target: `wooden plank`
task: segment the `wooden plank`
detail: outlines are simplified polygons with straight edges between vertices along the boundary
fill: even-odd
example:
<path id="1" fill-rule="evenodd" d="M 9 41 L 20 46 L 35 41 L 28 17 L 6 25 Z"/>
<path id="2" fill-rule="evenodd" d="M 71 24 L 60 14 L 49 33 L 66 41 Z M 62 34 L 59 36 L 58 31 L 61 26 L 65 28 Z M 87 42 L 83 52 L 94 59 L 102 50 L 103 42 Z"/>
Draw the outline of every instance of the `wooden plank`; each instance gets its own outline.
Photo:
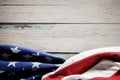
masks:
<path id="1" fill-rule="evenodd" d="M 35 5 L 40 5 L 38 6 L 43 5 L 61 5 L 66 3 L 67 2 L 69 1 L 67 0 L 33 0 L 35 1 L 31 0 L 1 0 L 0 3 L 0 5 L 9 5 L 7 6 L 12 5 L 19 5 L 17 6 L 22 5 L 23 6 L 30 5 L 34 6 Z M 70 1 L 72 0 L 68 0 Z M 78 1 L 79 0 L 77 0 L 77 1 Z"/>
<path id="2" fill-rule="evenodd" d="M 111 46 L 115 46 L 120 45 L 120 24 L 55 24 L 53 28 L 49 30 L 45 29 L 47 30 L 0 30 L 0 44 L 10 44 L 19 45 L 31 48 L 33 48 L 45 51 L 52 52 L 79 52 L 85 50 L 101 47 Z"/>
<path id="3" fill-rule="evenodd" d="M 62 58 L 67 59 L 79 53 L 80 52 L 48 52 L 50 53 L 58 56 Z"/>
<path id="4" fill-rule="evenodd" d="M 72 0 L 64 2 L 65 0 L 60 2 L 60 4 L 64 4 L 65 3 L 69 5 L 61 5 L 57 4 L 57 1 L 59 2 L 60 0 L 53 0 L 54 3 L 56 3 L 56 5 L 52 5 L 52 2 L 51 5 L 47 5 L 50 1 L 47 0 L 45 3 L 46 3 L 46 5 L 38 6 L 40 5 L 34 6 L 30 5 L 24 6 L 20 6 L 16 4 L 15 2 L 16 6 L 13 5 L 9 6 L 0 6 L 0 22 L 3 23 L 7 22 L 10 23 L 120 23 L 120 9 L 119 11 L 120 5 L 120 1 L 118 0 L 85 0 L 78 0 L 76 1 Z M 21 2 L 23 1 L 18 0 Z M 10 2 L 12 0 L 8 1 Z M 12 1 L 14 2 L 16 0 Z M 46 0 L 42 1 L 43 2 Z M 43 4 L 42 2 L 41 4 Z M 26 3 L 27 5 L 27 2 Z"/>
<path id="5" fill-rule="evenodd" d="M 21 40 L 17 40 L 19 39 L 21 39 L 17 37 L 18 39 L 11 40 L 13 39 L 11 38 L 12 39 L 8 38 L 5 38 L 1 40 L 0 41 L 1 41 L 0 44 L 8 44 L 17 45 L 30 48 L 44 51 L 57 52 L 55 51 L 60 52 L 74 52 L 72 51 L 77 52 L 79 52 L 88 50 L 96 48 L 104 47 L 115 46 L 119 46 L 120 44 L 120 43 L 114 42 L 116 43 L 112 43 L 110 42 L 106 43 L 98 41 L 93 40 L 92 42 L 92 40 L 88 42 L 85 42 L 88 40 L 83 41 L 79 40 L 81 38 L 77 39 L 72 39 L 68 38 L 66 39 L 62 38 L 64 39 L 56 38 L 52 38 L 54 39 L 49 38 L 36 40 L 34 39 L 28 40 L 28 41 L 22 38 Z"/>
<path id="6" fill-rule="evenodd" d="M 33 30 L 46 29 L 52 29 L 55 24 L 0 24 L 0 29 L 3 30 Z"/>
<path id="7" fill-rule="evenodd" d="M 0 5 L 2 6 L 6 5 L 4 6 L 29 6 L 29 5 L 33 6 L 37 5 L 35 6 L 41 6 L 45 5 L 48 6 L 50 5 L 53 6 L 51 5 L 56 6 L 72 6 L 87 5 L 93 4 L 96 5 L 102 5 L 107 6 L 111 4 L 115 6 L 115 4 L 119 4 L 120 2 L 119 0 L 0 0 Z"/>
<path id="8" fill-rule="evenodd" d="M 55 53 L 57 54 L 53 54 L 56 55 L 67 60 L 69 58 L 75 55 L 77 54 L 68 54 L 70 53 L 64 54 L 65 53 L 61 54 Z"/>

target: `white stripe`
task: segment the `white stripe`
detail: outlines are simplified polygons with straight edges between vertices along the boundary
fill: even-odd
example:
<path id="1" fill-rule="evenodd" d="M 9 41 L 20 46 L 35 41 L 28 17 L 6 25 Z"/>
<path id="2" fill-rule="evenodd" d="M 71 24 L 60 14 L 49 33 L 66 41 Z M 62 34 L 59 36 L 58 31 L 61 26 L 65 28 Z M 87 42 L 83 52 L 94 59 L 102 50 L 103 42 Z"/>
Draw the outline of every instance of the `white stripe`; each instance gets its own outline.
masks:
<path id="1" fill-rule="evenodd" d="M 80 75 L 75 75 L 75 74 L 67 76 L 66 76 L 61 80 L 79 80 L 77 79 L 87 80 L 91 79 L 95 77 L 108 77 L 112 75 L 120 69 L 120 63 L 111 61 L 109 60 L 102 60 L 102 61 L 92 68 L 86 72 Z M 112 69 L 112 67 L 115 67 L 115 69 Z"/>
<path id="2" fill-rule="evenodd" d="M 49 73 L 45 75 L 44 75 L 42 79 L 52 74 L 54 74 L 62 69 L 67 66 L 69 66 L 69 65 L 74 63 L 85 58 L 98 53 L 103 52 L 120 52 L 120 46 L 116 47 L 108 47 L 95 49 L 83 52 L 80 53 L 70 58 L 62 65 L 54 72 Z M 113 72 L 113 71 L 112 70 L 112 72 Z"/>
<path id="3" fill-rule="evenodd" d="M 83 59 L 92 55 L 102 52 L 120 52 L 120 46 L 116 47 L 108 47 L 95 49 L 87 51 L 82 52 L 70 58 L 62 65 L 60 65 L 62 66 L 58 68 L 57 71 L 71 64 L 73 64 L 73 63 Z"/>

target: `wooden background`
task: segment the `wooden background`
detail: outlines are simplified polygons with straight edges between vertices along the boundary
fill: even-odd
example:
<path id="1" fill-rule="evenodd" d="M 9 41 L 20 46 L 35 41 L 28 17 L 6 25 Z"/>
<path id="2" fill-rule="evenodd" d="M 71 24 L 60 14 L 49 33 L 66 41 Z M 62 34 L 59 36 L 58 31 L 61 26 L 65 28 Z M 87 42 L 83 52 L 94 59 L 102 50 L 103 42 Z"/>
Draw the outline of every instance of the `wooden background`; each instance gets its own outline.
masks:
<path id="1" fill-rule="evenodd" d="M 52 28 L 50 29 L 39 29 L 31 30 L 33 29 L 23 30 L 0 30 L 0 44 L 12 44 L 27 47 L 45 51 L 50 52 L 68 52 L 66 53 L 73 52 L 79 52 L 95 48 L 111 46 L 119 46 L 120 44 L 120 0 L 0 0 L 0 23 L 19 23 L 44 24 L 51 25 L 52 23 Z M 62 54 L 65 56 L 61 56 L 67 58 L 75 54 Z"/>

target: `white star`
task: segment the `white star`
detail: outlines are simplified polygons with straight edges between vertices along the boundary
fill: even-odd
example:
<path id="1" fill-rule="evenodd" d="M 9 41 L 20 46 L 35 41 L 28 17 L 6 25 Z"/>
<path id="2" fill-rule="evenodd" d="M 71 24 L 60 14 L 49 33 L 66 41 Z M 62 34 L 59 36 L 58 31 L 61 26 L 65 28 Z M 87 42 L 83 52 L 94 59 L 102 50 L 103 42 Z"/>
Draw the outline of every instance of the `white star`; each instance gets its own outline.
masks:
<path id="1" fill-rule="evenodd" d="M 11 66 L 15 67 L 15 64 L 18 62 L 9 62 L 8 67 Z"/>
<path id="2" fill-rule="evenodd" d="M 8 74 L 8 77 L 16 74 L 14 73 L 16 72 L 12 72 Z"/>
<path id="3" fill-rule="evenodd" d="M 6 72 L 1 70 L 0 69 L 0 73 Z"/>
<path id="4" fill-rule="evenodd" d="M 21 51 L 22 50 L 18 50 L 18 47 L 14 47 L 16 48 L 9 48 L 11 49 L 13 53 L 17 53 Z"/>
<path id="5" fill-rule="evenodd" d="M 40 54 L 38 51 L 36 55 L 39 56 Z"/>
<path id="6" fill-rule="evenodd" d="M 46 58 L 48 62 L 52 62 L 53 59 L 49 57 L 44 57 Z"/>
<path id="7" fill-rule="evenodd" d="M 4 53 L 3 55 L 2 53 L 2 57 L 5 59 L 6 59 L 11 55 L 9 54 Z"/>
<path id="8" fill-rule="evenodd" d="M 33 78 L 32 76 L 33 80 L 35 79 L 34 75 Z"/>
<path id="9" fill-rule="evenodd" d="M 24 68 L 21 70 L 26 70 Z"/>
<path id="10" fill-rule="evenodd" d="M 38 52 L 36 53 L 38 54 L 34 54 L 32 55 L 38 56 L 41 54 Z"/>
<path id="11" fill-rule="evenodd" d="M 22 56 L 26 59 L 29 59 L 33 56 L 31 55 L 27 54 Z"/>
<path id="12" fill-rule="evenodd" d="M 33 65 L 32 68 L 36 68 L 34 67 L 39 68 L 39 65 L 42 63 L 36 62 L 32 62 Z"/>

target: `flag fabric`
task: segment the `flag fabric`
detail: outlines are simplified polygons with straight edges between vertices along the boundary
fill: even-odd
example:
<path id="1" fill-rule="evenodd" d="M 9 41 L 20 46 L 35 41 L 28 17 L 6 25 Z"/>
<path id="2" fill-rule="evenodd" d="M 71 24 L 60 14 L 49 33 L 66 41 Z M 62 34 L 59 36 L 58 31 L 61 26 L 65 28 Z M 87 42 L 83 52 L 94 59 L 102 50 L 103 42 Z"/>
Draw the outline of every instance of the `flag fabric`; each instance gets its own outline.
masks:
<path id="1" fill-rule="evenodd" d="M 57 69 L 56 71 L 45 74 L 42 78 L 42 80 L 120 80 L 120 46 L 118 47 L 113 47 L 101 48 L 88 51 L 82 52 L 81 53 L 74 56 L 70 58 Z"/>
<path id="2" fill-rule="evenodd" d="M 47 73 L 56 70 L 59 66 L 61 64 L 66 60 L 64 59 L 59 57 L 52 54 L 37 50 L 35 50 L 31 49 L 18 46 L 10 45 L 0 45 L 0 80 L 41 80 L 42 76 Z"/>

